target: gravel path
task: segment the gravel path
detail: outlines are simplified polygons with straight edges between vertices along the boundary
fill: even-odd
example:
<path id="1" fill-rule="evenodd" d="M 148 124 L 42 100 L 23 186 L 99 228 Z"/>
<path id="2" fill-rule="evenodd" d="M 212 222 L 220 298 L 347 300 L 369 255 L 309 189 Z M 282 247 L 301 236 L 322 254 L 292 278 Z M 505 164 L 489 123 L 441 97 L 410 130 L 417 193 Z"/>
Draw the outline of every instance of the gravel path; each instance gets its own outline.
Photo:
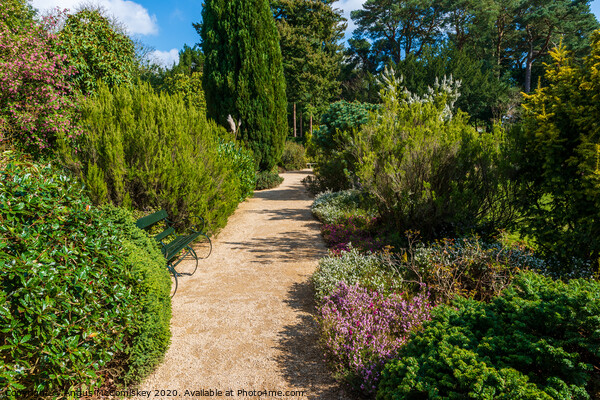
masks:
<path id="1" fill-rule="evenodd" d="M 213 242 L 213 254 L 206 260 L 202 260 L 194 276 L 180 278 L 178 291 L 173 299 L 172 342 L 163 363 L 141 386 L 140 390 L 150 391 L 150 399 L 178 398 L 187 400 L 213 398 L 274 399 L 344 399 L 349 398 L 326 370 L 319 350 L 313 317 L 314 303 L 309 277 L 326 251 L 319 230 L 319 224 L 312 216 L 309 208 L 312 201 L 300 181 L 310 172 L 302 171 L 282 174 L 284 181 L 278 188 L 254 193 L 254 197 L 241 204 L 224 229 Z"/>

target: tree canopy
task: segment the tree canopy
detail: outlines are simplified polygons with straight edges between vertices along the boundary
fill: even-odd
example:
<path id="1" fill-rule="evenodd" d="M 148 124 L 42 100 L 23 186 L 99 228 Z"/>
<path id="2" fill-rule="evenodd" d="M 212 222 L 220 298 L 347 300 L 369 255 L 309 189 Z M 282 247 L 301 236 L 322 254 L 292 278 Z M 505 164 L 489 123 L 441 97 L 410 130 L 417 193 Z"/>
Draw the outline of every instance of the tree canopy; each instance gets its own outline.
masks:
<path id="1" fill-rule="evenodd" d="M 61 51 L 68 55 L 69 62 L 78 70 L 73 79 L 83 93 L 95 92 L 98 79 L 111 86 L 131 83 L 135 73 L 137 62 L 134 43 L 125 32 L 99 9 L 93 8 L 83 8 L 74 14 L 68 15 L 63 27 L 59 33 Z"/>
<path id="2" fill-rule="evenodd" d="M 535 70 L 535 65 L 546 58 L 549 50 L 565 37 L 565 44 L 574 51 L 584 54 L 588 48 L 587 39 L 593 30 L 600 26 L 590 11 L 590 0 L 561 0 L 549 2 L 540 0 L 437 0 L 417 1 L 367 0 L 361 10 L 352 11 L 352 18 L 358 26 L 349 47 L 355 57 L 368 58 L 368 63 L 363 62 L 372 72 L 381 70 L 389 63 L 397 64 L 409 57 L 421 58 L 428 46 L 439 48 L 445 43 L 459 50 L 465 50 L 478 59 L 497 67 L 496 76 L 508 74 L 522 86 L 525 92 L 529 92 L 533 81 L 542 73 Z"/>

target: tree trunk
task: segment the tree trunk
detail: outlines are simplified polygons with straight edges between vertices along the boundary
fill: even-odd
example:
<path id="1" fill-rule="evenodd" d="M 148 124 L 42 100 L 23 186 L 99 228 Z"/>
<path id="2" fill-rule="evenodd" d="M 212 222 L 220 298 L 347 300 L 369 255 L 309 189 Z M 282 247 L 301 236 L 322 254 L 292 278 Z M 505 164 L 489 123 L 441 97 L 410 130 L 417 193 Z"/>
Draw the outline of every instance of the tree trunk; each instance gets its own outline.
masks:
<path id="1" fill-rule="evenodd" d="M 310 117 L 309 127 L 309 131 L 311 136 L 312 136 L 313 130 L 313 118 L 312 113 Z"/>
<path id="2" fill-rule="evenodd" d="M 302 137 L 303 135 L 303 116 L 301 112 L 300 113 L 300 131 L 299 136 Z"/>
<path id="3" fill-rule="evenodd" d="M 526 65 L 525 86 L 524 84 L 525 93 L 529 93 L 531 89 L 531 78 L 533 59 L 534 61 L 533 54 L 533 46 L 534 45 L 530 44 L 529 52 L 528 53 L 526 63 Z"/>
<path id="4" fill-rule="evenodd" d="M 293 136 L 295 137 L 297 136 L 296 125 L 296 103 L 294 103 L 293 106 Z"/>

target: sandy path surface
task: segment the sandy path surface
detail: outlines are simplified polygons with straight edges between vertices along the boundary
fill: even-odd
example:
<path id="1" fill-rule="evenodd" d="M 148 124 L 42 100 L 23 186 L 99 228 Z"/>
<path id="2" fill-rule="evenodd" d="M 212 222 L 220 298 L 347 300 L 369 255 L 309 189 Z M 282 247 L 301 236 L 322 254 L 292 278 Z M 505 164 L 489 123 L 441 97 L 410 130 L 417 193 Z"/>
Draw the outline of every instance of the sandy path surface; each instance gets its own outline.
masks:
<path id="1" fill-rule="evenodd" d="M 178 291 L 173 299 L 172 342 L 162 365 L 141 385 L 140 390 L 151 391 L 149 398 L 178 398 L 187 400 L 213 398 L 276 399 L 344 399 L 349 398 L 326 370 L 317 343 L 316 329 L 313 319 L 314 302 L 309 278 L 326 250 L 320 234 L 319 225 L 308 210 L 312 202 L 301 182 L 309 171 L 283 173 L 284 181 L 278 188 L 254 193 L 254 197 L 241 204 L 224 229 L 213 242 L 213 254 L 206 260 L 202 260 L 194 276 L 180 278 Z M 258 391 L 272 391 L 266 396 Z"/>

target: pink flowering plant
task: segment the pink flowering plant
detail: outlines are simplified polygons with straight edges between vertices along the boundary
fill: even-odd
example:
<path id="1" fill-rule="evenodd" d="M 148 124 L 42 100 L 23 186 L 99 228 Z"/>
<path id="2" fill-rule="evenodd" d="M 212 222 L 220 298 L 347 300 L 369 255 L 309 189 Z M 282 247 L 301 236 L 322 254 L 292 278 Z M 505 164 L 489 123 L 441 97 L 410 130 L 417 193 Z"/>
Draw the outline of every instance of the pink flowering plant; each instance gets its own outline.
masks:
<path id="1" fill-rule="evenodd" d="M 62 15 L 47 16 L 40 21 L 25 19 L 15 23 L 5 22 L 18 13 L 16 2 L 10 2 L 0 8 L 0 142 L 12 141 L 26 149 L 33 152 L 42 152 L 51 147 L 59 135 L 79 135 L 78 129 L 74 126 L 72 117 L 76 107 L 72 89 L 67 78 L 76 71 L 67 65 L 65 56 L 56 51 L 57 38 L 54 33 Z"/>
<path id="2" fill-rule="evenodd" d="M 410 333 L 421 328 L 423 322 L 430 319 L 431 304 L 428 300 L 428 295 L 420 294 L 406 300 L 402 294 L 392 294 L 387 297 L 376 291 L 370 291 L 357 284 L 350 286 L 341 281 L 335 291 L 329 296 L 325 297 L 318 309 L 317 319 L 321 333 L 321 340 L 328 361 L 337 376 L 366 394 L 375 393 L 381 372 L 387 361 L 396 357 L 399 349 L 405 344 Z"/>
<path id="3" fill-rule="evenodd" d="M 330 224 L 324 224 L 322 228 L 322 234 L 329 248 L 336 254 L 349 251 L 350 248 L 355 248 L 365 252 L 375 252 L 383 249 L 388 244 L 380 234 L 378 224 L 378 218 L 364 215 L 350 215 L 339 218 L 338 221 Z"/>

